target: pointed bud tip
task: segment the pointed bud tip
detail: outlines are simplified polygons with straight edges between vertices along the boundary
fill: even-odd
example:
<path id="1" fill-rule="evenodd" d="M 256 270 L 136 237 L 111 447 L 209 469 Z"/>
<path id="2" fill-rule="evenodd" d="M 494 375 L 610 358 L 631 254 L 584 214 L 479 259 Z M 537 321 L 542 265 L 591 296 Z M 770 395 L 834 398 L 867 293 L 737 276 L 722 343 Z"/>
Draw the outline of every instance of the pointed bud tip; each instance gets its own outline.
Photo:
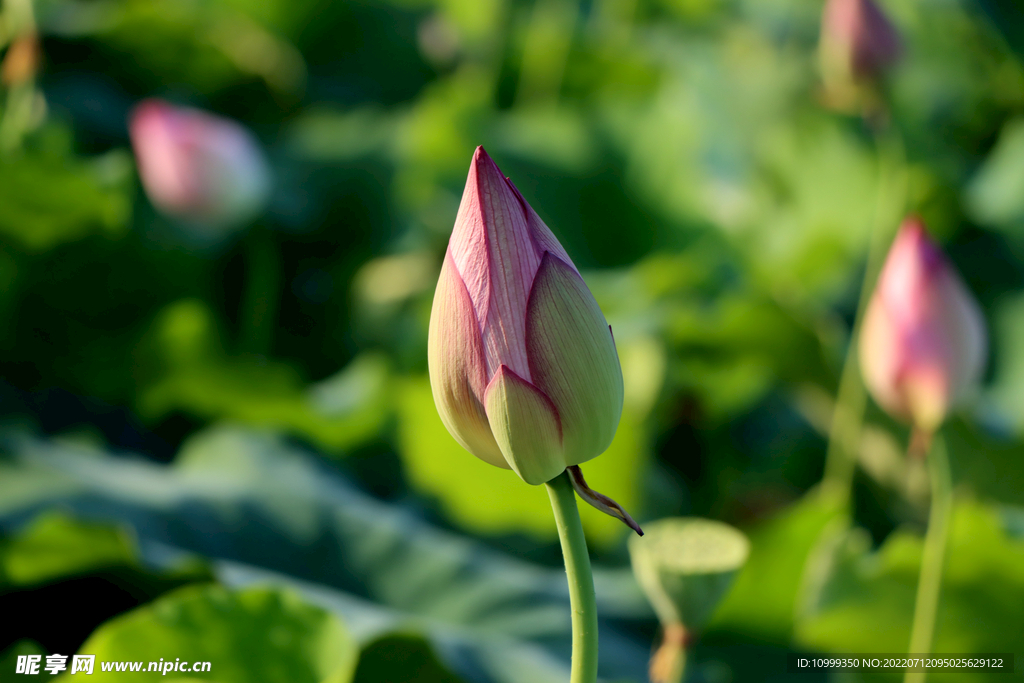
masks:
<path id="1" fill-rule="evenodd" d="M 928 272 L 932 272 L 946 264 L 946 258 L 940 247 L 930 235 L 924 222 L 920 216 L 912 214 L 907 216 L 901 224 L 895 242 L 900 250 L 906 250 L 923 263 Z"/>
<path id="2" fill-rule="evenodd" d="M 496 164 L 486 151 L 482 145 L 478 145 L 474 152 L 472 160 L 472 165 L 487 164 L 493 165 L 497 168 Z"/>
<path id="3" fill-rule="evenodd" d="M 925 231 L 925 224 L 922 218 L 916 214 L 908 214 L 901 223 L 900 227 L 900 231 L 911 232 L 915 234 L 924 233 Z"/>
<path id="4" fill-rule="evenodd" d="M 472 160 L 470 170 L 470 177 L 476 177 L 476 191 L 480 192 L 480 183 L 484 183 L 484 187 L 496 187 L 504 184 L 508 185 L 508 180 L 494 160 L 491 158 L 482 145 L 476 147 Z"/>

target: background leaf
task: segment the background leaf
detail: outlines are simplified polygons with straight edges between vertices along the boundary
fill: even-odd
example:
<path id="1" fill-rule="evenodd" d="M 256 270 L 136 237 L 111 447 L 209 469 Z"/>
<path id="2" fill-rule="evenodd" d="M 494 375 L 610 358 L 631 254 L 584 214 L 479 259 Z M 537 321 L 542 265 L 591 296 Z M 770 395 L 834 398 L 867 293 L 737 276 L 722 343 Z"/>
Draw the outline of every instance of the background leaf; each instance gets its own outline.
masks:
<path id="1" fill-rule="evenodd" d="M 147 680 L 153 673 L 103 672 L 99 663 L 125 660 L 158 662 L 171 656 L 193 663 L 198 661 L 211 663 L 209 674 L 193 672 L 192 678 L 198 680 L 216 680 L 224 683 L 252 681 L 293 681 L 317 683 L 349 683 L 356 664 L 356 648 L 339 620 L 326 612 L 304 604 L 294 595 L 271 589 L 251 589 L 233 592 L 214 586 L 184 588 L 162 597 L 150 605 L 118 617 L 97 630 L 82 646 L 82 654 L 95 654 L 97 660 L 93 674 L 99 679 Z"/>

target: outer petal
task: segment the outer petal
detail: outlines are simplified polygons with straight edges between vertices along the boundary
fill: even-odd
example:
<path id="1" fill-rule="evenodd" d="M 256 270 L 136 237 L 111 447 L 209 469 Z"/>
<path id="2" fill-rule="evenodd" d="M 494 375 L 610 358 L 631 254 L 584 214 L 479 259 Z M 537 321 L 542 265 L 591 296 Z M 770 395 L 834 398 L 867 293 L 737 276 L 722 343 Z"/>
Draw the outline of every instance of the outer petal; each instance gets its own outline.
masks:
<path id="1" fill-rule="evenodd" d="M 945 273 L 939 286 L 939 297 L 946 303 L 941 312 L 943 320 L 942 324 L 947 328 L 954 361 L 951 374 L 951 402 L 955 405 L 967 397 L 981 378 L 985 368 L 988 344 L 985 320 L 980 307 L 956 271 L 950 267 Z"/>
<path id="2" fill-rule="evenodd" d="M 527 345 L 534 384 L 553 401 L 561 418 L 566 465 L 575 465 L 597 456 L 609 446 L 617 427 L 623 406 L 623 382 L 620 365 L 609 327 L 591 292 L 574 269 L 549 252 L 545 254 L 535 280 L 527 311 Z"/>
<path id="3" fill-rule="evenodd" d="M 911 413 L 905 397 L 898 384 L 898 379 L 903 362 L 901 352 L 903 345 L 899 340 L 900 331 L 887 310 L 881 298 L 876 296 L 869 301 L 862 324 L 858 350 L 861 370 L 866 385 L 879 405 L 894 417 L 907 420 L 911 419 Z"/>
<path id="4" fill-rule="evenodd" d="M 466 286 L 459 276 L 450 252 L 446 256 L 434 295 L 428 335 L 428 365 L 434 401 L 444 425 L 459 444 L 484 461 L 503 468 L 509 467 L 491 432 L 481 400 L 486 383 L 484 354 L 479 327 Z"/>
<path id="5" fill-rule="evenodd" d="M 492 377 L 500 365 L 504 364 L 529 381 L 531 377 L 525 347 L 524 319 L 530 287 L 540 262 L 540 256 L 531 239 L 522 205 L 499 169 L 482 148 L 478 147 L 473 158 L 449 247 L 459 273 L 466 285 L 481 327 L 488 377 Z"/>
<path id="6" fill-rule="evenodd" d="M 507 461 L 514 471 L 528 484 L 537 485 L 550 480 L 565 470 L 566 465 L 563 457 L 561 427 L 558 413 L 552 401 L 535 387 L 521 378 L 506 366 L 502 364 L 487 388 L 485 399 L 487 414 L 492 432 Z"/>

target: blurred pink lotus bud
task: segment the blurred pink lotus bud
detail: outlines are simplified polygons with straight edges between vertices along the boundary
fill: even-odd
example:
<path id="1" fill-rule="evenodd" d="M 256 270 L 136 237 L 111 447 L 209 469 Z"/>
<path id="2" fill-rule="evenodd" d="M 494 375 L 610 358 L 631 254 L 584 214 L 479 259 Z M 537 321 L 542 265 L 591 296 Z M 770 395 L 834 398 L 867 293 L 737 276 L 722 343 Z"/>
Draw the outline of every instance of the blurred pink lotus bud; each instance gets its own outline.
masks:
<path id="1" fill-rule="evenodd" d="M 860 335 L 860 363 L 866 385 L 879 405 L 895 417 L 906 420 L 925 433 L 931 433 L 940 425 L 949 410 L 969 394 L 981 377 L 987 354 L 987 338 L 983 316 L 976 302 L 947 258 L 928 236 L 922 221 L 912 217 L 903 222 L 892 246 L 865 314 Z"/>
<path id="2" fill-rule="evenodd" d="M 194 109 L 174 106 L 157 99 L 148 99 L 136 106 L 130 116 L 129 129 L 142 183 L 151 201 L 161 210 L 174 217 L 206 225 L 231 226 L 240 224 L 255 217 L 265 205 L 270 189 L 270 170 L 259 144 L 250 132 L 236 122 Z"/>
<path id="3" fill-rule="evenodd" d="M 567 469 L 597 456 L 609 446 L 616 430 L 623 406 L 623 379 L 611 331 L 597 303 L 561 244 L 480 146 L 475 153 L 433 301 L 428 342 L 429 371 L 436 407 L 447 429 L 462 446 L 487 463 L 514 470 L 528 484 L 542 484 Z"/>
<path id="4" fill-rule="evenodd" d="M 887 68 L 897 61 L 902 51 L 900 36 L 883 12 L 873 0 L 828 0 L 823 10 L 820 43 L 821 54 L 826 80 L 837 79 L 857 81 L 875 79 Z"/>

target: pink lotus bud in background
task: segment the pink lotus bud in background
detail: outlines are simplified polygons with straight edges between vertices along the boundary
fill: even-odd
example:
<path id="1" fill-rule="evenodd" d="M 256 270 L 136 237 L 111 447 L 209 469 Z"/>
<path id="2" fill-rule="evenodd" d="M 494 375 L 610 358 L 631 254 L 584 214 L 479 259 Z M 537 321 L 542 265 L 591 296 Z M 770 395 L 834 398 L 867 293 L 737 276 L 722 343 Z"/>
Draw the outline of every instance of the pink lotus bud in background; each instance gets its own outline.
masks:
<path id="1" fill-rule="evenodd" d="M 156 99 L 148 99 L 137 105 L 130 116 L 129 129 L 142 183 L 151 201 L 162 211 L 177 218 L 208 225 L 228 226 L 242 223 L 255 217 L 264 207 L 270 190 L 270 169 L 258 143 L 250 132 L 236 122 L 191 108 L 177 107 Z"/>
<path id="2" fill-rule="evenodd" d="M 929 237 L 922 222 L 916 218 L 908 218 L 903 222 L 892 246 L 865 314 L 860 335 L 859 357 L 865 383 L 879 405 L 895 417 L 909 421 L 924 433 L 931 433 L 940 425 L 949 410 L 969 394 L 980 378 L 986 360 L 987 339 L 984 321 L 980 308 L 951 264 Z"/>
<path id="3" fill-rule="evenodd" d="M 623 406 L 623 379 L 611 331 L 597 303 L 561 244 L 480 146 L 475 153 L 433 301 L 428 342 L 429 371 L 435 403 L 446 428 L 461 445 L 487 463 L 514 470 L 529 485 L 547 482 L 569 467 L 596 457 L 608 447 L 616 430 Z"/>
<path id="4" fill-rule="evenodd" d="M 900 36 L 883 12 L 873 0 L 828 0 L 823 10 L 820 42 L 821 58 L 826 80 L 839 79 L 857 81 L 876 78 L 887 68 L 897 61 L 902 51 Z"/>

